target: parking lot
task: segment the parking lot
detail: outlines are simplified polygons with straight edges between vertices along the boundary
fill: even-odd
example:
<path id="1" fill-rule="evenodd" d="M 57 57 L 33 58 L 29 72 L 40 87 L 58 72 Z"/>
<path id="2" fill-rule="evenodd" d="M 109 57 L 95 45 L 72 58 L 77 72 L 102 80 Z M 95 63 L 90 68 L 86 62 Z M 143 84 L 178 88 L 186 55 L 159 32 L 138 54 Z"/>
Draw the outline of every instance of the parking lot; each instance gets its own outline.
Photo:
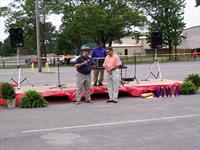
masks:
<path id="1" fill-rule="evenodd" d="M 196 62 L 178 62 L 164 63 L 160 63 L 160 66 L 162 74 L 164 79 L 179 80 L 183 80 L 189 75 L 187 74 L 196 73 L 200 73 L 200 62 L 198 61 Z M 31 83 L 36 86 L 41 85 L 50 85 L 50 86 L 59 84 L 58 83 L 57 72 L 57 67 L 52 67 L 51 69 L 50 67 L 50 72 L 46 72 L 45 68 L 43 68 L 44 73 L 39 73 L 37 72 L 37 68 L 35 68 L 35 72 L 33 72 L 31 68 L 27 68 L 23 70 L 24 75 L 28 78 Z M 67 85 L 69 85 L 75 83 L 75 75 L 76 71 L 74 67 L 60 67 L 60 75 L 61 83 Z M 137 78 L 140 80 L 144 80 L 147 75 L 148 75 L 148 71 L 151 64 L 138 64 L 137 67 Z M 16 69 L 0 69 L 0 81 L 10 81 L 10 78 L 15 70 Z M 127 65 L 128 67 L 127 73 L 127 77 L 133 77 L 134 75 L 134 65 Z M 22 85 L 28 85 L 29 84 L 25 81 Z M 14 78 L 17 79 L 17 73 Z"/>
<path id="2" fill-rule="evenodd" d="M 200 94 L 188 96 L 181 96 L 174 98 L 158 98 L 148 99 L 136 98 L 125 96 L 121 96 L 118 104 L 106 104 L 107 97 L 101 96 L 95 99 L 95 103 L 91 104 L 83 103 L 77 106 L 73 103 L 68 103 L 64 101 L 56 102 L 50 103 L 48 108 L 32 109 L 22 109 L 18 108 L 9 110 L 0 106 L 0 150 L 200 150 Z M 181 62 L 177 63 L 170 63 L 160 64 L 164 78 L 182 80 L 190 73 L 199 73 L 199 62 Z M 57 80 L 56 75 L 56 68 L 52 68 L 52 73 L 32 73 L 30 69 L 25 69 L 25 71 L 31 81 L 36 85 L 56 85 Z M 75 82 L 74 72 L 74 68 L 61 68 L 62 82 L 68 84 Z M 138 78 L 143 80 L 148 70 L 149 64 L 142 64 L 138 66 Z M 1 81 L 7 81 L 13 70 L 0 70 Z"/>

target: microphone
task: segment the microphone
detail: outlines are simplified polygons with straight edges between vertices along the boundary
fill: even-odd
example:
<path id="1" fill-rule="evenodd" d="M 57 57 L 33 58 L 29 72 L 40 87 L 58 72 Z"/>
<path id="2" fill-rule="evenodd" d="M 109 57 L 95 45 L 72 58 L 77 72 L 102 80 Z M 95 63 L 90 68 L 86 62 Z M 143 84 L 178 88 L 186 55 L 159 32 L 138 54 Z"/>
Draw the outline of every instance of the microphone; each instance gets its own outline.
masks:
<path id="1" fill-rule="evenodd" d="M 88 63 L 90 60 L 91 59 L 87 58 L 87 62 L 86 67 L 88 64 Z"/>

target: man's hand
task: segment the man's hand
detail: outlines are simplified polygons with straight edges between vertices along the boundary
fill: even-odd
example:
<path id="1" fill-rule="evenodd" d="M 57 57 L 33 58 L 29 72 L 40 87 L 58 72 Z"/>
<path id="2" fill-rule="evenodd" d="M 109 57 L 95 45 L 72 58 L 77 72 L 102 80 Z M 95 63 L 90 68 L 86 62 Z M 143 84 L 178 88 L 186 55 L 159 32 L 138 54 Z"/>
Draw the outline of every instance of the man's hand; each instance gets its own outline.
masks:
<path id="1" fill-rule="evenodd" d="M 108 70 L 111 71 L 112 71 L 120 67 L 118 66 L 116 66 Z"/>
<path id="2" fill-rule="evenodd" d="M 82 65 L 86 65 L 88 62 L 86 59 L 82 64 Z"/>
<path id="3" fill-rule="evenodd" d="M 79 64 L 75 64 L 75 68 L 80 68 L 82 66 Z"/>
<path id="4" fill-rule="evenodd" d="M 96 65 L 94 65 L 90 67 L 92 68 L 90 69 L 96 70 L 97 69 Z"/>
<path id="5" fill-rule="evenodd" d="M 109 75 L 112 75 L 112 71 L 108 70 L 107 71 Z"/>
<path id="6" fill-rule="evenodd" d="M 111 75 L 112 75 L 112 70 L 107 68 L 108 67 L 105 68 L 108 74 Z"/>

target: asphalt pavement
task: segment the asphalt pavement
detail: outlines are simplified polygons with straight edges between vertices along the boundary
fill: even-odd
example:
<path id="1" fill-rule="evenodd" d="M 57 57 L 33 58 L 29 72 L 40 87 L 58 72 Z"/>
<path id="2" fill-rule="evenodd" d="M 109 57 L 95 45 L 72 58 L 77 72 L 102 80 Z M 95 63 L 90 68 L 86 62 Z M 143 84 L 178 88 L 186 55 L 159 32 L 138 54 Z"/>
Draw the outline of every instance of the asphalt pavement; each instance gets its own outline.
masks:
<path id="1" fill-rule="evenodd" d="M 196 62 L 178 62 L 164 63 L 160 63 L 160 66 L 163 78 L 165 79 L 180 80 L 185 80 L 183 79 L 189 75 L 187 74 L 196 73 L 200 73 L 200 62 L 198 61 Z M 57 68 L 53 67 L 54 68 L 50 68 L 50 72 L 45 72 L 45 69 L 43 68 L 44 73 L 38 73 L 36 67 L 35 72 L 32 72 L 31 68 L 27 69 L 23 69 L 23 73 L 33 85 L 37 86 L 40 85 L 50 85 L 50 86 L 59 84 L 58 83 L 58 79 Z M 60 80 L 62 84 L 64 84 L 68 85 L 72 83 L 75 83 L 75 75 L 76 71 L 74 67 L 60 67 Z M 152 64 L 138 64 L 137 67 L 137 78 L 140 80 L 144 80 L 145 78 L 148 74 L 149 69 Z M 10 81 L 10 78 L 15 70 L 16 69 L 0 69 L 0 81 Z M 127 77 L 133 77 L 134 75 L 134 65 L 126 65 L 128 66 L 127 73 Z M 14 77 L 16 79 L 18 78 L 18 74 L 16 73 Z M 27 81 L 23 82 L 23 85 L 28 85 Z M 154 69 L 152 69 L 156 72 L 158 70 Z M 125 72 L 123 72 L 124 74 L 125 76 Z"/>
<path id="2" fill-rule="evenodd" d="M 19 108 L 11 110 L 4 108 L 0 108 L 0 150 L 200 150 L 200 104 L 199 95 L 194 95 L 192 96 L 181 96 L 174 98 L 156 98 L 148 100 L 140 98 L 121 97 L 118 104 L 106 104 L 104 97 L 97 100 L 92 104 L 83 103 L 77 106 L 73 103 L 50 104 L 49 108 L 29 109 L 21 109 Z"/>

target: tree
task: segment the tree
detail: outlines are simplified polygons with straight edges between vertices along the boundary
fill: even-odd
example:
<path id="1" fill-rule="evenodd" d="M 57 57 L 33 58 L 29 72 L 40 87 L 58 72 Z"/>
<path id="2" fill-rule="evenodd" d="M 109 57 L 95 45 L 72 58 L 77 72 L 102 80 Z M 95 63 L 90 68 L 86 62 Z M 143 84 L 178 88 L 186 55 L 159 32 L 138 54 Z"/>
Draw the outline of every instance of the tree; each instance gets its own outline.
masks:
<path id="1" fill-rule="evenodd" d="M 120 42 L 120 39 L 124 37 L 124 36 L 128 36 L 134 33 L 134 28 L 137 27 L 143 27 L 146 21 L 146 17 L 144 15 L 142 10 L 137 8 L 135 2 L 137 1 L 133 0 L 129 0 L 125 1 L 121 0 L 109 0 L 111 1 L 106 1 L 102 2 L 102 6 L 103 6 L 105 10 L 107 15 L 106 19 L 107 31 L 105 32 L 100 30 L 99 32 L 100 36 L 101 37 L 103 42 L 105 41 L 106 43 L 108 40 L 109 46 L 111 46 L 113 41 L 118 42 Z"/>
<path id="2" fill-rule="evenodd" d="M 45 45 L 44 44 L 45 48 L 45 51 L 49 53 L 49 52 L 53 52 L 53 51 L 55 47 L 56 42 L 58 35 L 58 33 L 55 26 L 50 22 L 46 22 L 45 25 L 42 25 L 46 28 L 43 28 L 42 33 L 44 34 L 43 37 L 44 35 L 43 39 L 45 39 L 44 43 Z"/>
<path id="3" fill-rule="evenodd" d="M 21 27 L 22 27 L 24 31 L 24 43 L 25 43 L 24 47 L 22 51 L 25 54 L 35 54 L 36 52 L 36 40 L 35 19 L 35 7 L 34 0 L 17 0 L 13 2 L 11 2 L 6 8 L 2 8 L 0 9 L 1 15 L 0 13 L 1 16 L 5 16 L 7 17 L 6 24 L 6 30 L 7 32 L 10 28 Z M 49 5 L 51 5 L 52 0 L 44 0 L 40 1 L 40 10 L 40 14 L 43 14 L 40 21 L 41 40 L 41 44 L 42 52 L 45 56 L 46 52 L 45 47 L 45 41 L 49 41 L 51 45 L 53 45 L 52 41 L 55 41 L 56 30 L 54 26 L 50 23 L 49 22 L 45 22 L 46 18 L 46 16 L 50 14 L 51 12 L 48 8 Z M 54 37 L 54 40 L 50 40 L 49 37 Z M 51 48 L 54 46 L 50 46 Z"/>
<path id="4" fill-rule="evenodd" d="M 0 54 L 2 56 L 11 56 L 16 54 L 16 49 L 15 49 L 10 46 L 10 38 L 9 37 L 5 39 L 2 44 Z"/>
<path id="5" fill-rule="evenodd" d="M 146 18 L 141 10 L 136 9 L 135 0 L 128 0 L 124 1 L 120 0 L 109 0 L 105 1 L 97 0 L 85 0 L 75 1 L 71 0 L 66 4 L 62 4 L 65 2 L 61 1 L 63 8 L 63 23 L 61 28 L 61 32 L 67 33 L 68 38 L 71 42 L 75 44 L 78 49 L 80 49 L 81 45 L 87 42 L 98 42 L 96 41 L 103 42 L 104 44 L 108 43 L 111 47 L 113 41 L 120 42 L 120 39 L 125 36 L 130 35 L 133 31 L 134 27 L 142 27 L 146 20 Z"/>
<path id="6" fill-rule="evenodd" d="M 0 40 L 0 56 L 2 56 L 2 48 L 3 44 Z"/>
<path id="7" fill-rule="evenodd" d="M 185 0 L 164 0 L 166 1 L 160 0 L 142 0 L 144 1 L 139 3 L 140 7 L 146 8 L 145 9 L 146 13 L 151 17 L 148 24 L 150 33 L 155 31 L 159 31 L 163 33 L 163 42 L 164 46 L 168 46 L 169 52 L 171 54 L 174 48 L 176 53 L 176 48 L 181 42 L 181 35 L 183 30 L 185 26 L 185 24 L 183 20 L 183 16 L 184 12 L 183 10 L 185 6 Z M 172 58 L 171 56 L 170 59 Z"/>
<path id="8" fill-rule="evenodd" d="M 41 37 L 44 37 L 45 29 L 44 27 L 45 23 L 45 17 L 51 13 L 63 14 L 62 22 L 63 21 L 57 40 L 56 45 L 57 50 L 65 51 L 66 49 L 70 49 L 75 48 L 80 49 L 83 44 L 90 42 L 95 42 L 100 41 L 111 46 L 113 41 L 120 42 L 120 39 L 125 36 L 132 35 L 135 27 L 141 27 L 146 23 L 146 18 L 143 14 L 143 10 L 136 8 L 136 0 L 41 0 L 40 6 L 41 10 L 40 14 L 44 14 L 43 17 L 43 23 L 41 19 Z M 35 17 L 34 0 L 16 0 L 15 2 L 11 3 L 4 13 L 4 15 L 8 17 L 6 24 L 8 30 L 11 27 L 24 27 L 25 33 L 25 38 L 27 45 L 25 45 L 25 49 L 30 49 L 31 52 L 35 50 L 36 45 L 35 44 Z M 44 47 L 46 39 L 44 38 L 40 41 L 43 43 L 43 51 L 45 51 Z"/>
<path id="9" fill-rule="evenodd" d="M 0 16 L 2 16 L 5 10 L 6 12 L 7 8 L 7 7 L 0 7 Z"/>
<path id="10" fill-rule="evenodd" d="M 196 7 L 200 6 L 200 0 L 196 0 Z"/>
<path id="11" fill-rule="evenodd" d="M 98 6 L 96 5 L 92 5 L 82 4 L 78 6 L 78 8 L 73 12 L 75 13 L 71 16 L 71 20 L 67 21 L 61 26 L 63 26 L 63 30 L 62 31 L 64 34 L 61 35 L 66 35 L 65 38 L 66 45 L 67 44 L 72 43 L 77 46 L 75 48 L 80 49 L 82 45 L 88 42 L 96 42 L 97 40 L 97 30 L 102 29 L 100 30 L 105 29 L 105 24 L 106 24 L 104 15 L 105 16 L 106 15 L 104 11 Z"/>

